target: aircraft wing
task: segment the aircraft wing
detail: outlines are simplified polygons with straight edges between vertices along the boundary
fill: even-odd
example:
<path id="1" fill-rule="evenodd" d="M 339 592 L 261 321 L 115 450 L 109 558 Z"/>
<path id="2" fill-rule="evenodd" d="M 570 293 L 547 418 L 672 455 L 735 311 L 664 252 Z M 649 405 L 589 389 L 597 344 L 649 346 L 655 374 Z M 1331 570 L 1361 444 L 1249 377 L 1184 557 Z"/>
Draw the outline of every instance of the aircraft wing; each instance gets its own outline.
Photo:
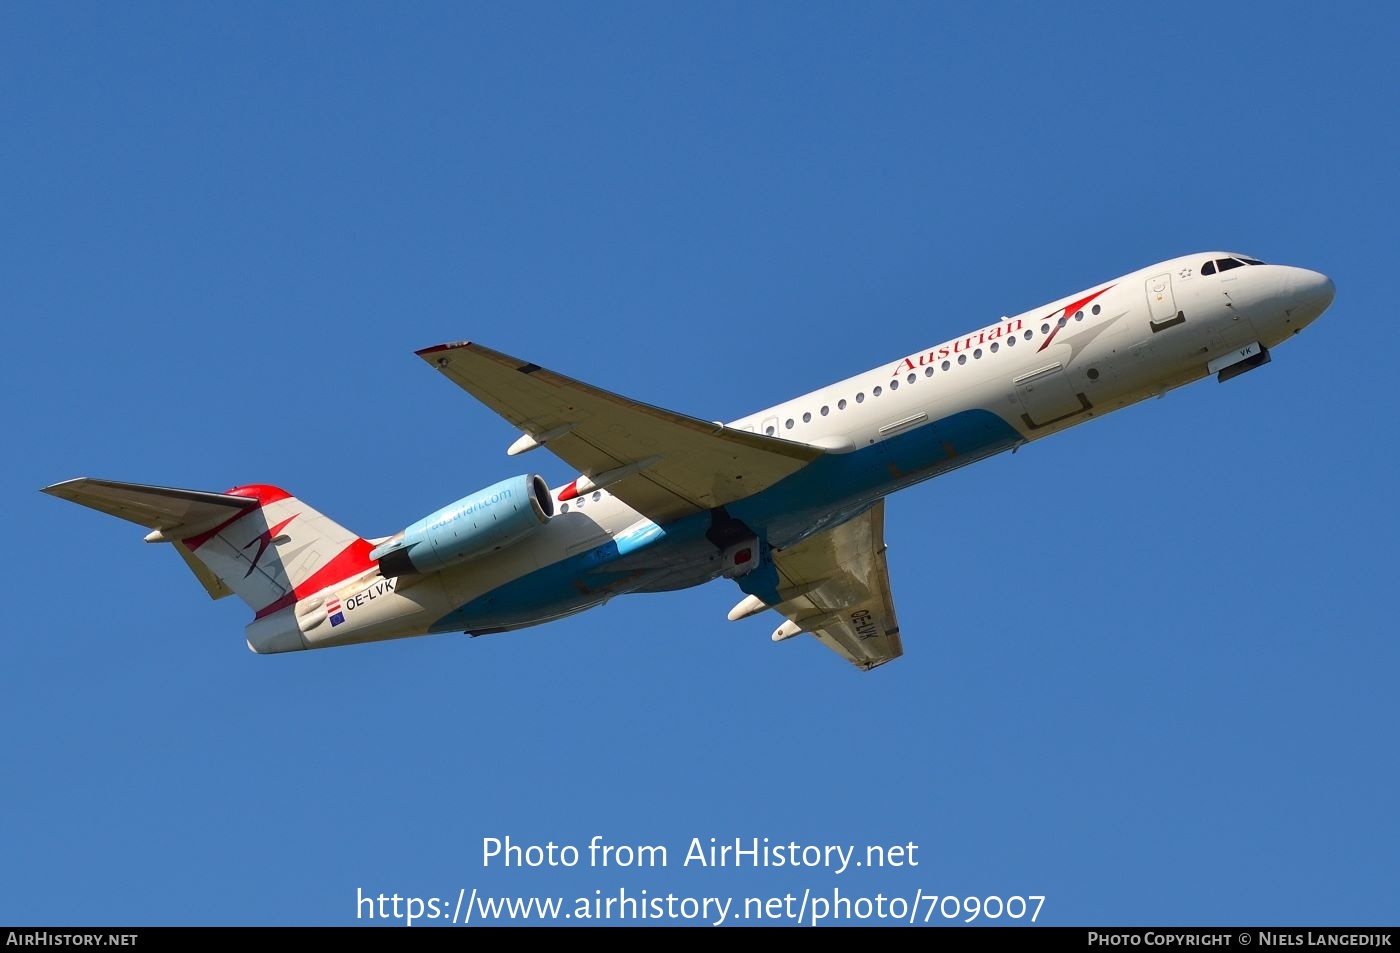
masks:
<path id="1" fill-rule="evenodd" d="M 902 644 L 889 584 L 884 536 L 884 500 L 879 501 L 863 514 L 792 547 L 772 553 L 780 578 L 779 593 L 785 600 L 774 608 L 790 620 L 789 626 L 808 633 L 864 671 L 902 656 Z"/>
<path id="2" fill-rule="evenodd" d="M 610 492 L 653 521 L 661 523 L 747 497 L 787 477 L 823 453 L 819 448 L 724 426 L 637 402 L 470 342 L 434 346 L 416 353 L 454 382 L 591 479 L 613 478 L 605 484 Z"/>

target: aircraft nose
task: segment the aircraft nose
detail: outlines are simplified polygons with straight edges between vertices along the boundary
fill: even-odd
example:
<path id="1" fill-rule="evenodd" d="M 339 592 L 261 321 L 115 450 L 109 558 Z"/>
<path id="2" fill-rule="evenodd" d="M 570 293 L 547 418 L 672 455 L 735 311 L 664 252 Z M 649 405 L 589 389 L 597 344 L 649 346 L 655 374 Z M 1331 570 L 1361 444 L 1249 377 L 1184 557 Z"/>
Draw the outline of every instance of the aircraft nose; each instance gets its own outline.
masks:
<path id="1" fill-rule="evenodd" d="M 1319 314 L 1330 306 L 1335 296 L 1335 284 L 1329 277 L 1321 273 L 1304 269 L 1296 269 L 1293 279 L 1293 296 L 1300 305 L 1315 309 Z"/>
<path id="2" fill-rule="evenodd" d="M 1273 299 L 1282 307 L 1274 311 L 1272 320 L 1266 315 L 1256 315 L 1256 328 L 1261 329 L 1267 336 L 1275 330 L 1285 334 L 1295 334 L 1318 318 L 1331 304 L 1335 295 L 1335 285 L 1329 277 L 1319 272 L 1292 266 L 1280 266 L 1278 270 L 1277 298 Z"/>

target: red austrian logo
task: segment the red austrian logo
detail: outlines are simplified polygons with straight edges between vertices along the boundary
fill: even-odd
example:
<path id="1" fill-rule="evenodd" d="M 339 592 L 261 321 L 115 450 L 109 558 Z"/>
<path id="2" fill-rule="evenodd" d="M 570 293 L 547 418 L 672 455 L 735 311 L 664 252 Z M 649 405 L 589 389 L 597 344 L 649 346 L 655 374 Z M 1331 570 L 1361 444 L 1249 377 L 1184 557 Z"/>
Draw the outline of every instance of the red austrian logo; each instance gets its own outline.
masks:
<path id="1" fill-rule="evenodd" d="M 252 574 L 270 544 L 280 533 L 298 514 L 292 515 L 278 524 L 270 528 L 251 540 L 243 547 L 245 551 L 257 543 L 258 548 L 245 575 L 245 579 Z"/>
<path id="2" fill-rule="evenodd" d="M 891 371 L 891 375 L 897 375 L 907 370 L 911 371 L 973 351 L 978 347 L 1017 335 L 1023 331 L 1026 319 L 1014 318 L 981 330 L 956 341 L 948 342 L 927 352 L 902 359 Z M 1088 295 L 1052 312 L 1043 319 L 1045 323 L 1057 318 L 1055 325 L 1047 329 L 1047 335 L 1037 351 L 1044 350 L 1051 343 L 1072 314 L 1077 312 L 1114 286 L 1110 285 Z"/>
<path id="3" fill-rule="evenodd" d="M 1059 316 L 1055 324 L 1050 330 L 1049 334 L 1037 350 L 1042 351 L 1051 344 L 1061 328 L 1065 326 L 1071 315 L 1079 311 L 1113 286 L 1111 285 L 1086 296 L 1046 316 L 1043 320 L 1048 321 L 1052 318 Z"/>

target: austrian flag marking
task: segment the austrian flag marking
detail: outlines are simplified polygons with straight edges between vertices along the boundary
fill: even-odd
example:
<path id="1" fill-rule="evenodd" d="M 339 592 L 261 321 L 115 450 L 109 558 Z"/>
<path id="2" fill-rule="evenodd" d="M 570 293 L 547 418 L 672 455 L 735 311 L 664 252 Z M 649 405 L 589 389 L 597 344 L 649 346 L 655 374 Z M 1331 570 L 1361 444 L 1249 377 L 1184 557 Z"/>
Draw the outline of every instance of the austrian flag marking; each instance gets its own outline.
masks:
<path id="1" fill-rule="evenodd" d="M 340 601 L 337 597 L 331 597 L 327 603 L 326 611 L 332 626 L 337 626 L 345 621 L 345 619 Z"/>

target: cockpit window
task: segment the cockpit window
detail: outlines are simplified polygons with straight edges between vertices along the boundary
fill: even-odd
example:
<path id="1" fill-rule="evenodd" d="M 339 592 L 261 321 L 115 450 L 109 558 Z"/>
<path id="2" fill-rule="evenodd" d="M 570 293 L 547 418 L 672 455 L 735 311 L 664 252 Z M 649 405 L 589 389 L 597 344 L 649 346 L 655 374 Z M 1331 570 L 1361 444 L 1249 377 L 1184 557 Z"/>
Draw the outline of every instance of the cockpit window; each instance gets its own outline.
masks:
<path id="1" fill-rule="evenodd" d="M 1230 258 L 1220 259 L 1206 262 L 1201 268 L 1200 273 L 1204 276 L 1214 275 L 1218 272 L 1223 272 L 1247 265 L 1262 265 L 1267 264 L 1261 260 L 1240 256 L 1235 256 Z"/>

